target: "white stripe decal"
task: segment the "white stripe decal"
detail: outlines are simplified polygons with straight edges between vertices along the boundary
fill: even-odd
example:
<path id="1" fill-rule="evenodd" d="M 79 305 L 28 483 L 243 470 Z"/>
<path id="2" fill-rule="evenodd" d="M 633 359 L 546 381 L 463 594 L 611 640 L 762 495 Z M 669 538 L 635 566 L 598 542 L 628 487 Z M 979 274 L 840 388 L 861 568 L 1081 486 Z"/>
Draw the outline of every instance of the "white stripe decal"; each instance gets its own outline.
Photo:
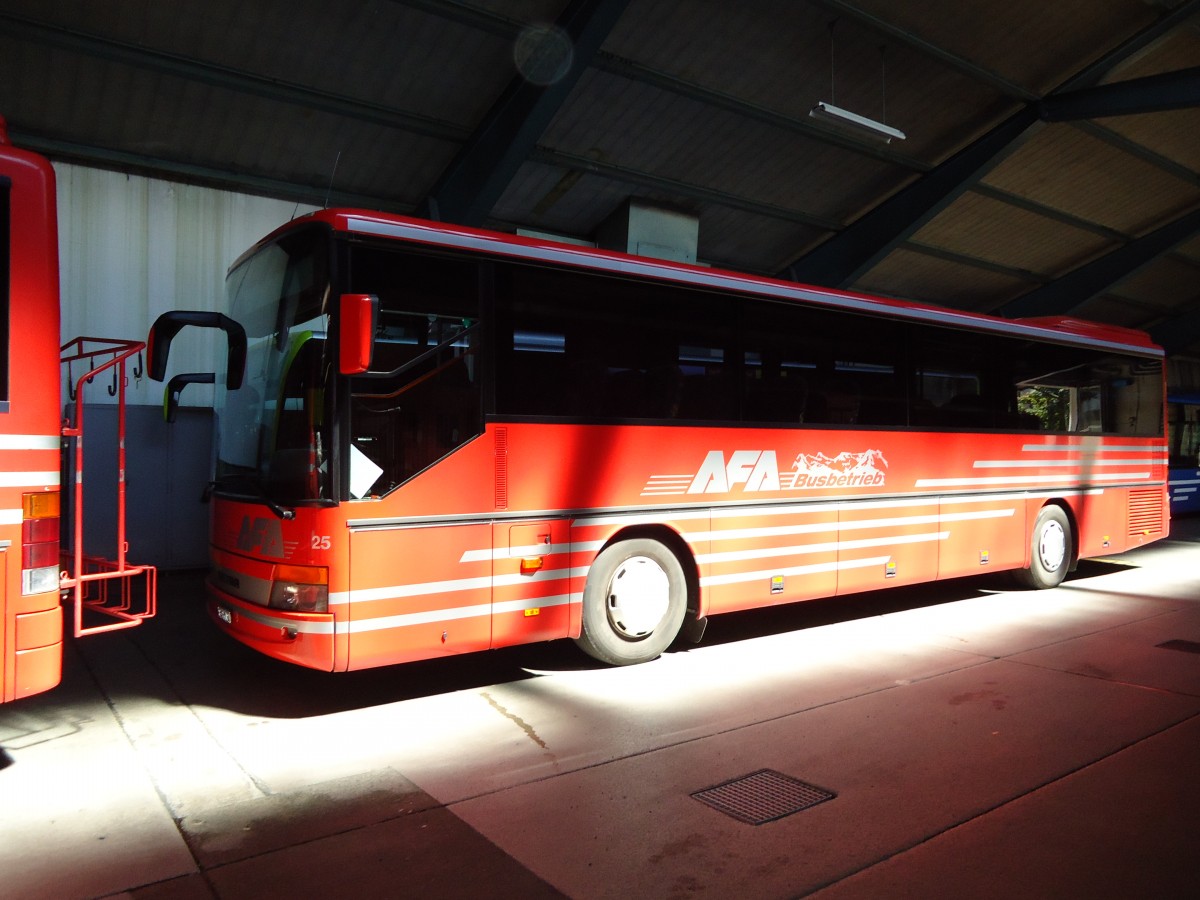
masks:
<path id="1" fill-rule="evenodd" d="M 556 581 L 585 576 L 590 567 L 581 567 L 572 569 L 544 569 L 532 576 L 517 574 L 495 577 L 489 576 L 357 590 L 330 593 L 329 606 L 409 597 L 462 592 L 505 586 Z"/>
<path id="2" fill-rule="evenodd" d="M 1021 448 L 1023 452 L 1056 452 L 1060 451 L 1077 452 L 1143 452 L 1152 451 L 1156 448 L 1140 445 L 1107 445 L 1091 443 L 1092 444 L 1062 444 L 1058 445 L 1030 444 L 1025 445 Z"/>
<path id="3" fill-rule="evenodd" d="M 838 541 L 807 545 L 763 549 L 748 551 L 730 551 L 696 555 L 697 563 L 717 563 L 734 562 L 827 552 L 888 546 L 898 544 L 911 544 L 945 540 L 950 535 L 948 531 L 911 535 L 896 536 L 848 541 Z"/>
<path id="4" fill-rule="evenodd" d="M 952 521 L 963 521 L 1010 517 L 1015 514 L 1015 509 L 1006 509 L 874 519 L 855 522 L 840 522 L 816 523 L 787 526 L 769 527 L 688 533 L 682 536 L 690 543 L 705 541 L 735 540 L 809 533 L 831 532 L 942 523 Z"/>
<path id="5" fill-rule="evenodd" d="M 445 621 L 484 617 L 493 615 L 559 606 L 582 601 L 582 593 L 575 593 L 490 604 L 485 603 L 468 606 L 362 619 L 337 623 L 337 632 L 349 634 L 428 624 Z"/>
<path id="6" fill-rule="evenodd" d="M 1015 501 L 1024 501 L 1030 499 L 1025 493 L 1006 492 L 980 495 L 908 498 L 872 501 L 803 501 L 771 506 L 723 506 L 700 510 L 659 510 L 654 512 L 617 514 L 576 519 L 572 524 L 573 528 L 612 525 L 656 524 L 668 521 L 693 521 L 707 519 L 778 516 L 813 515 L 830 512 L 876 509 L 890 509 L 933 505 L 938 503 L 955 505 Z M 1103 488 L 1077 488 L 1055 493 L 1059 495 L 1077 496 L 1103 494 Z"/>
<path id="7" fill-rule="evenodd" d="M 843 529 L 884 528 L 914 524 L 936 524 L 942 522 L 961 522 L 986 518 L 1006 518 L 1015 514 L 1015 508 L 974 512 L 944 512 L 940 515 L 894 517 L 862 522 L 815 522 L 770 528 L 745 528 L 720 532 L 693 532 L 682 535 L 691 543 L 709 540 L 737 540 L 745 538 L 778 538 L 792 534 L 818 534 Z M 564 553 L 569 550 L 580 551 L 592 551 L 604 546 L 604 541 L 581 541 L 571 545 L 560 544 L 546 545 L 536 544 L 525 547 L 512 547 L 507 550 L 495 547 L 464 551 L 459 563 L 480 563 L 490 559 L 507 559 L 525 556 L 548 556 L 552 553 Z M 929 506 L 929 500 L 897 500 L 893 502 L 870 504 L 876 508 L 903 508 L 907 506 Z M 972 503 L 981 498 L 967 498 L 963 500 L 953 500 L 954 503 Z M 864 509 L 863 505 L 847 505 L 845 509 Z M 833 510 L 835 506 L 823 505 L 825 511 Z M 784 510 L 788 512 L 807 512 L 811 510 Z M 768 508 L 767 513 L 774 514 L 776 508 Z M 1009 497 L 1005 499 L 1025 499 L 1016 497 Z M 989 498 L 993 503 L 998 498 Z"/>
<path id="8" fill-rule="evenodd" d="M 725 584 L 732 584 L 771 578 L 778 576 L 787 576 L 811 574 L 820 572 L 837 571 L 862 568 L 886 564 L 891 558 L 887 556 L 883 556 L 840 562 L 834 562 L 759 571 L 729 575 L 711 576 L 700 580 L 701 585 L 706 587 Z"/>
<path id="9" fill-rule="evenodd" d="M 973 486 L 1029 483 L 1046 484 L 1076 480 L 1079 476 L 1068 474 L 1061 475 L 1023 476 L 1003 476 L 976 478 L 919 479 L 915 486 L 924 487 Z M 1149 479 L 1152 474 L 1148 472 L 1093 474 L 1088 477 L 1093 480 L 1120 480 Z"/>
<path id="10" fill-rule="evenodd" d="M 1154 465 L 1162 461 L 1153 459 L 1066 459 L 1062 460 L 978 460 L 973 463 L 973 468 L 1029 468 L 1062 467 L 1085 468 L 1091 466 L 1135 466 Z"/>
<path id="11" fill-rule="evenodd" d="M 24 517 L 23 509 L 17 508 L 15 509 L 0 509 L 0 525 L 18 525 L 22 524 Z"/>
<path id="12" fill-rule="evenodd" d="M 576 551 L 597 550 L 603 545 L 602 540 L 569 544 L 556 544 L 552 545 L 538 544 L 506 548 L 485 548 L 465 551 L 460 558 L 460 563 L 464 563 L 532 557 L 539 557 Z"/>
<path id="13" fill-rule="evenodd" d="M 58 470 L 47 471 L 5 472 L 0 474 L 0 487 L 37 487 L 60 484 L 60 474 Z"/>
<path id="14" fill-rule="evenodd" d="M 11 435 L 0 435 L 0 450 L 47 450 L 58 451 L 61 447 L 61 438 L 57 435 L 23 435 L 13 434 Z"/>

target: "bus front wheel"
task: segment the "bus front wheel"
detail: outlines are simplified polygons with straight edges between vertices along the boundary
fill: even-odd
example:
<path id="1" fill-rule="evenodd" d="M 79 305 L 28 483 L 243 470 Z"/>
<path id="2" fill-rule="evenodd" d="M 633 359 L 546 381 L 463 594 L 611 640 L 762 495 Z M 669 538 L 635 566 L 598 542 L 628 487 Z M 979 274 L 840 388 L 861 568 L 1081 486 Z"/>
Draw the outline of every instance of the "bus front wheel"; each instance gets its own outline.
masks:
<path id="1" fill-rule="evenodd" d="M 644 662 L 656 658 L 671 644 L 681 627 L 686 610 L 687 588 L 683 568 L 674 553 L 658 541 L 643 538 L 620 541 L 601 550 L 591 566 L 584 589 L 581 634 L 576 643 L 589 655 L 610 665 L 626 665 Z"/>
<path id="2" fill-rule="evenodd" d="M 1031 546 L 1030 567 L 1014 572 L 1018 582 L 1027 587 L 1038 589 L 1054 588 L 1063 581 L 1071 564 L 1072 552 L 1072 529 L 1068 518 L 1061 506 L 1049 505 L 1040 509 L 1031 534 Z"/>

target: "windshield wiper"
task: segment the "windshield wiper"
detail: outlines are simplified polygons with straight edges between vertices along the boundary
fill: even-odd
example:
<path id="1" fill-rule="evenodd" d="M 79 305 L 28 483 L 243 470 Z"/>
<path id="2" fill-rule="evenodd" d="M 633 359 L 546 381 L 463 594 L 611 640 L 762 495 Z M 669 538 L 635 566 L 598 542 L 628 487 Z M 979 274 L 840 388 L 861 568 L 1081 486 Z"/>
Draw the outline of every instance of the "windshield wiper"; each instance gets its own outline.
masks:
<path id="1" fill-rule="evenodd" d="M 226 482 L 226 489 L 236 496 L 248 496 L 253 499 L 260 501 L 265 505 L 282 520 L 291 520 L 295 518 L 295 510 L 287 508 L 270 498 L 258 483 L 247 476 L 240 476 L 237 486 L 230 485 Z M 213 492 L 222 483 L 217 481 L 211 481 L 206 486 L 201 498 L 202 502 L 208 502 Z"/>

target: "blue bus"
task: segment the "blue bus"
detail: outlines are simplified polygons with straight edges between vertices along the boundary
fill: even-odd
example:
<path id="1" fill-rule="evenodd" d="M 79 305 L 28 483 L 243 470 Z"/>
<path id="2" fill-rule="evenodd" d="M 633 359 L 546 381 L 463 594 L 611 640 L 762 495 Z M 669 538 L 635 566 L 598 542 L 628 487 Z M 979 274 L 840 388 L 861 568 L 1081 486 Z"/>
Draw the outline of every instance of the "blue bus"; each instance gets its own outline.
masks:
<path id="1" fill-rule="evenodd" d="M 1172 515 L 1200 512 L 1200 392 L 1168 391 L 1169 467 L 1170 507 Z"/>

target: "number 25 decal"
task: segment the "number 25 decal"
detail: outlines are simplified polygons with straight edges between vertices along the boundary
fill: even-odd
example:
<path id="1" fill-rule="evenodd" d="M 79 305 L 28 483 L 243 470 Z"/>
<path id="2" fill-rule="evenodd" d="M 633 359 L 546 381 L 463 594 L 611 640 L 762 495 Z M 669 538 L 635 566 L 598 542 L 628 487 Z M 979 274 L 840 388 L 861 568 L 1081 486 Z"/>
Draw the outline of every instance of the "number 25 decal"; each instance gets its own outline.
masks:
<path id="1" fill-rule="evenodd" d="M 331 547 L 331 539 L 329 535 L 321 535 L 313 534 L 311 537 L 311 549 L 318 550 L 329 550 Z"/>

